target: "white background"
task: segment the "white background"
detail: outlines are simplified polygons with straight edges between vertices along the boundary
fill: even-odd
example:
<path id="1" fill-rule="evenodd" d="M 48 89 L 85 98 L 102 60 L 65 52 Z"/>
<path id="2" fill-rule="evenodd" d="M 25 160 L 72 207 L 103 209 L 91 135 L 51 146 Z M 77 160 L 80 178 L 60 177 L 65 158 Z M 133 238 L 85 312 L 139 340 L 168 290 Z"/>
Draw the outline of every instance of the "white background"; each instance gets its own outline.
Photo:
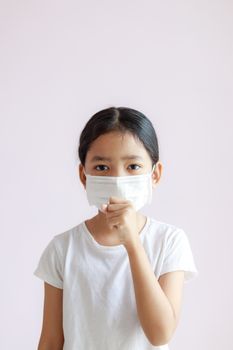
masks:
<path id="1" fill-rule="evenodd" d="M 154 124 L 160 144 L 160 159 L 164 166 L 161 182 L 154 193 L 153 204 L 143 211 L 157 219 L 182 227 L 188 235 L 199 274 L 198 278 L 186 284 L 180 321 L 170 345 L 171 350 L 233 349 L 232 332 L 232 243 L 232 172 L 233 24 L 233 2 L 229 0 L 153 1 L 124 0 L 112 1 L 61 1 L 55 0 L 25 1 L 0 0 L 0 104 L 1 126 L 0 131 L 1 175 L 1 239 L 0 270 L 1 278 L 0 319 L 0 348 L 10 350 L 20 349 L 29 350 L 36 349 L 41 331 L 43 304 L 43 282 L 33 275 L 42 251 L 53 236 L 74 226 L 96 212 L 88 206 L 85 192 L 78 178 L 77 146 L 80 133 L 88 119 L 98 110 L 112 106 L 123 106 L 135 108 L 146 114 Z"/>

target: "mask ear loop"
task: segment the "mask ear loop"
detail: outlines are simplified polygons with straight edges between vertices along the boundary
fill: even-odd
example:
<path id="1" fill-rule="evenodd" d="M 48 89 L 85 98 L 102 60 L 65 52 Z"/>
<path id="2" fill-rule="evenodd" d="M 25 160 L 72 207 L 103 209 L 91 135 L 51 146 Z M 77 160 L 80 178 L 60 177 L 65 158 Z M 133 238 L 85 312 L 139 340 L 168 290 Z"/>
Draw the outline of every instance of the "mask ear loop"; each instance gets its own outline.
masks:
<path id="1" fill-rule="evenodd" d="M 154 164 L 152 168 L 151 174 L 153 174 L 156 164 Z"/>
<path id="2" fill-rule="evenodd" d="M 154 164 L 152 168 L 151 175 L 153 174 L 156 164 Z M 152 178 L 151 181 L 153 181 Z"/>

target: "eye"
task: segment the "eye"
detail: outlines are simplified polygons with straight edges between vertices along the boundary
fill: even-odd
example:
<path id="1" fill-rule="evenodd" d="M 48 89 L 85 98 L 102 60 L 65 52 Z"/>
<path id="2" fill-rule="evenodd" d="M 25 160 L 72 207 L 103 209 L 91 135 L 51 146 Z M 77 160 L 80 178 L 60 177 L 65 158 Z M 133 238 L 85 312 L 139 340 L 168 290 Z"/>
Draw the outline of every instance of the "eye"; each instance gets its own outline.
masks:
<path id="1" fill-rule="evenodd" d="M 141 166 L 137 164 L 132 164 L 128 166 L 130 167 L 134 167 L 130 169 L 134 170 L 139 170 L 137 169 L 141 168 Z M 137 167 L 139 168 L 134 168 Z"/>
<path id="2" fill-rule="evenodd" d="M 100 171 L 106 170 L 108 169 L 103 169 L 103 167 L 108 168 L 106 165 L 98 165 L 94 167 L 94 169 Z M 97 169 L 98 167 L 102 169 Z"/>

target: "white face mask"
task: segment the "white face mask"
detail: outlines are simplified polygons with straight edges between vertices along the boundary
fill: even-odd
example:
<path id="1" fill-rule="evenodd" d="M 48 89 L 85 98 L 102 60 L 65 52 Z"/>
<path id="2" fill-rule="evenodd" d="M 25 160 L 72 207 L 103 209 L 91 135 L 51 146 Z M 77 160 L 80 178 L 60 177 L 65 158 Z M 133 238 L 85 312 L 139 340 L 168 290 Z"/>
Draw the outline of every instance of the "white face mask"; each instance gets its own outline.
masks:
<path id="1" fill-rule="evenodd" d="M 117 176 L 95 176 L 89 175 L 84 172 L 86 176 L 86 186 L 87 198 L 90 205 L 95 205 L 100 211 L 102 204 L 109 204 L 109 196 L 116 196 L 128 200 L 132 201 L 136 211 L 140 210 L 146 203 L 150 204 L 152 197 L 152 174 L 154 170 L 155 164 L 154 165 L 152 171 L 148 173 L 139 175 Z"/>

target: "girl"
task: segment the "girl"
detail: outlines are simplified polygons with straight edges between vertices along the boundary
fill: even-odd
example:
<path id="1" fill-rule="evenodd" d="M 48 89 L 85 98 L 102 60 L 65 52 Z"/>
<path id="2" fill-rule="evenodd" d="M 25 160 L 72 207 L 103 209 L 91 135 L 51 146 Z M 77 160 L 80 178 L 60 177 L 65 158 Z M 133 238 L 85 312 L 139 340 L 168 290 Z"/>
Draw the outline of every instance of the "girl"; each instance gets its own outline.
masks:
<path id="1" fill-rule="evenodd" d="M 146 116 L 134 109 L 122 107 L 112 107 L 100 111 L 91 117 L 81 133 L 78 151 L 80 160 L 79 169 L 79 177 L 86 191 L 89 204 L 97 207 L 99 213 L 65 232 L 55 235 L 44 250 L 34 274 L 44 281 L 44 310 L 42 330 L 38 350 L 132 350 L 167 349 L 178 323 L 181 307 L 183 283 L 198 275 L 188 238 L 183 230 L 175 226 L 144 215 L 139 211 L 143 206 L 151 201 L 152 189 L 156 187 L 161 177 L 162 165 L 159 159 L 159 152 L 157 136 L 152 124 Z"/>

